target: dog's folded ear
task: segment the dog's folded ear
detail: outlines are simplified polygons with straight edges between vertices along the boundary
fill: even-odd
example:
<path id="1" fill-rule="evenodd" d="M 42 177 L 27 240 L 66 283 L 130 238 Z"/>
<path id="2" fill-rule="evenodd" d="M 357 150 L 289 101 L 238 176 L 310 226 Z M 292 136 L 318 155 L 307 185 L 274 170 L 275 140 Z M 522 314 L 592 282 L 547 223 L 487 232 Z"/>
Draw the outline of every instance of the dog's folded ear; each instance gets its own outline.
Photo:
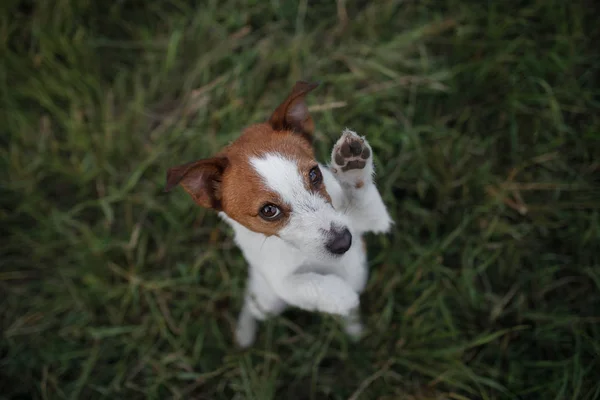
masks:
<path id="1" fill-rule="evenodd" d="M 200 160 L 173 167 L 167 171 L 167 182 L 164 190 L 168 192 L 178 185 L 182 186 L 186 192 L 190 194 L 195 202 L 203 207 L 221 210 L 221 188 L 222 176 L 229 162 L 226 157 L 219 156 L 211 158 Z"/>
<path id="2" fill-rule="evenodd" d="M 305 102 L 305 96 L 320 84 L 303 81 L 297 81 L 291 92 L 285 100 L 278 106 L 269 119 L 269 123 L 274 130 L 290 130 L 299 133 L 307 139 L 312 142 L 312 137 L 314 130 L 314 123 L 309 113 L 308 108 Z"/>

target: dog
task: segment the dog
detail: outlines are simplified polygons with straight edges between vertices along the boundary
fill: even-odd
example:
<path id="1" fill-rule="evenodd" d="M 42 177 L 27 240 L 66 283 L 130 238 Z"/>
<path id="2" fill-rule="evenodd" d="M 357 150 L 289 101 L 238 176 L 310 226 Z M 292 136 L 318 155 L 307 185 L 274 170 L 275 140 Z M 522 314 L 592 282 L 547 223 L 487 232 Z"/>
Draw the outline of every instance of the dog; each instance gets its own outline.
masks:
<path id="1" fill-rule="evenodd" d="M 168 168 L 165 191 L 181 186 L 199 206 L 212 209 L 234 230 L 235 240 L 249 266 L 243 305 L 235 329 L 235 341 L 244 349 L 254 343 L 259 322 L 283 312 L 288 306 L 340 316 L 347 334 L 357 341 L 362 335 L 363 327 L 359 310 L 359 296 L 367 283 L 368 273 L 366 246 L 362 237 L 366 232 L 387 233 L 393 222 L 374 182 L 373 151 L 366 138 L 346 128 L 334 146 L 329 167 L 317 162 L 312 148 L 314 124 L 304 97 L 320 84 L 298 80 L 286 99 L 275 109 L 267 122 L 248 126 L 239 137 L 215 156 Z"/>

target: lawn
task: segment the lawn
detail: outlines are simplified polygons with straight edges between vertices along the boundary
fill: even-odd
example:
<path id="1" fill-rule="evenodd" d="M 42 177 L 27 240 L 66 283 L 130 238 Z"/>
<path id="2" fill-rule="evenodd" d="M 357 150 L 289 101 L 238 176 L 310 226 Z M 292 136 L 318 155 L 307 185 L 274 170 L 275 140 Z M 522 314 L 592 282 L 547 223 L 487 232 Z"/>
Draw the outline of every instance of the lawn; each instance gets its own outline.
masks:
<path id="1" fill-rule="evenodd" d="M 418 1 L 204 1 L 166 0 L 95 2 L 89 0 L 23 1 L 6 1 L 0 14 L 1 222 L 3 227 L 0 266 L 0 399 L 9 399 L 427 399 L 600 399 L 600 34 L 595 1 L 502 1 L 430 0 Z M 358 344 L 348 339 L 335 317 L 292 310 L 262 325 L 255 346 L 243 352 L 234 346 L 232 332 L 242 299 L 246 267 L 228 229 L 213 212 L 197 208 L 183 190 L 163 193 L 167 168 L 212 154 L 233 139 L 250 123 L 264 121 L 298 78 L 322 82 L 308 99 L 316 125 L 318 159 L 326 161 L 331 147 L 345 126 L 367 136 L 374 150 L 378 185 L 396 223 L 392 234 L 368 237 L 371 276 L 361 302 L 368 333 Z"/>

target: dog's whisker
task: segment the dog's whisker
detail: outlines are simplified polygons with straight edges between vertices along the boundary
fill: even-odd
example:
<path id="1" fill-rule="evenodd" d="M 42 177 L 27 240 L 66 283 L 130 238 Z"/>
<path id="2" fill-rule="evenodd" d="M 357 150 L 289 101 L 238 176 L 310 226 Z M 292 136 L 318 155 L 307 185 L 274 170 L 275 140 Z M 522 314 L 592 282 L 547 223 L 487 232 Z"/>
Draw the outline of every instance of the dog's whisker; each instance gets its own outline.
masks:
<path id="1" fill-rule="evenodd" d="M 268 236 L 265 236 L 265 237 L 261 245 L 260 250 L 261 252 L 262 250 L 262 249 L 268 238 Z"/>

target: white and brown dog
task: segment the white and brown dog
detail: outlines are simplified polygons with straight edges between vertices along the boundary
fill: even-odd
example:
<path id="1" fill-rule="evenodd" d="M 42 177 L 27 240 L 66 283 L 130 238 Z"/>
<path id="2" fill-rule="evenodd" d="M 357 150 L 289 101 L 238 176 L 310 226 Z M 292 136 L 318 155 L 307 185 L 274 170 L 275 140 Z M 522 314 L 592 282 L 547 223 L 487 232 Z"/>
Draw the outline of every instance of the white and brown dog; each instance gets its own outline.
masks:
<path id="1" fill-rule="evenodd" d="M 254 342 L 258 321 L 279 314 L 289 305 L 302 309 L 339 315 L 344 318 L 346 333 L 357 339 L 363 331 L 358 310 L 359 296 L 367 282 L 368 266 L 362 235 L 367 232 L 387 232 L 393 223 L 373 181 L 372 151 L 366 139 L 346 129 L 333 148 L 329 167 L 316 162 L 312 146 L 313 123 L 304 97 L 319 84 L 299 81 L 285 101 L 276 109 L 267 122 L 248 127 L 239 138 L 213 157 L 170 168 L 167 174 L 166 191 L 180 184 L 198 205 L 215 210 L 235 231 L 235 240 L 249 264 L 249 274 L 244 304 L 238 319 L 235 338 L 240 346 L 247 347 Z"/>

